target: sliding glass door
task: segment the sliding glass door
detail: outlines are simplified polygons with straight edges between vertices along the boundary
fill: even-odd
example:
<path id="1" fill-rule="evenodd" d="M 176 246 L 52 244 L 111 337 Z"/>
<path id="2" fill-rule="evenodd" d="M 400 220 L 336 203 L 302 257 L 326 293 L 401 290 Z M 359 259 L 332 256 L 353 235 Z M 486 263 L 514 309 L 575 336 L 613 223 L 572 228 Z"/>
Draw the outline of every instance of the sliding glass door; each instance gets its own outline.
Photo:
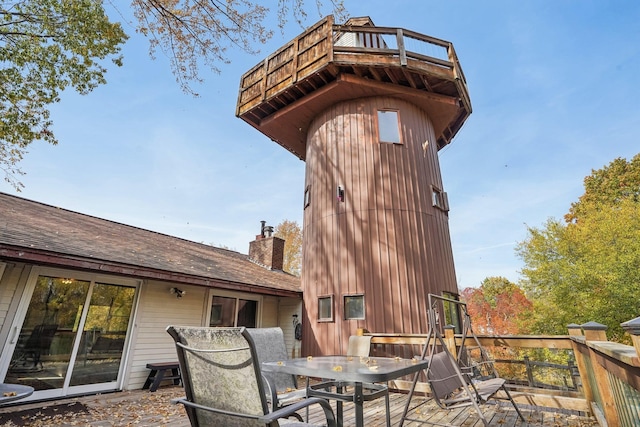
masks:
<path id="1" fill-rule="evenodd" d="M 34 272 L 26 289 L 14 324 L 12 336 L 3 356 L 4 362 L 0 368 L 7 366 L 4 382 L 31 385 L 36 391 L 33 396 L 42 398 L 59 396 L 79 392 L 116 389 L 120 379 L 137 287 L 136 283 L 127 279 L 99 277 L 67 271 L 44 270 Z"/>

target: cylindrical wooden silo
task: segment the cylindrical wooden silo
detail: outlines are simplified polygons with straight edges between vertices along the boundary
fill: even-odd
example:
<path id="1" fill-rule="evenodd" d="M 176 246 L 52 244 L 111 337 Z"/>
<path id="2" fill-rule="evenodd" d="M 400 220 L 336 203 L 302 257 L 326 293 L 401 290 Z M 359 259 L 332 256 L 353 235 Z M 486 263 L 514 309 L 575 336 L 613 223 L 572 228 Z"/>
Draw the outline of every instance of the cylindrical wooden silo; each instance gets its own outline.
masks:
<path id="1" fill-rule="evenodd" d="M 434 191 L 444 197 L 433 127 L 427 114 L 417 106 L 396 97 L 378 96 L 345 101 L 329 107 L 315 117 L 307 133 L 306 172 L 305 181 L 308 194 L 305 202 L 303 252 L 304 265 L 302 278 L 306 313 L 315 339 L 307 340 L 303 352 L 310 354 L 344 354 L 348 338 L 358 327 L 377 332 L 427 333 L 426 309 L 428 293 L 457 293 L 454 267 L 449 235 L 446 205 L 434 206 Z M 400 137 L 397 143 L 381 141 L 378 114 L 395 112 Z M 356 296 L 364 301 L 364 319 L 349 319 L 345 309 L 345 296 Z M 332 298 L 333 318 L 318 322 L 318 298 Z"/>
<path id="2" fill-rule="evenodd" d="M 465 79 L 452 43 L 402 28 L 376 28 L 368 17 L 353 18 L 343 25 L 336 25 L 329 15 L 242 75 L 236 115 L 307 163 L 304 187 L 303 258 L 301 282 L 304 302 L 302 351 L 304 355 L 345 354 L 349 336 L 362 327 L 377 333 L 427 333 L 427 306 L 429 293 L 455 297 L 457 290 L 448 225 L 448 202 L 443 186 L 437 156 L 438 150 L 450 143 L 472 111 Z"/>

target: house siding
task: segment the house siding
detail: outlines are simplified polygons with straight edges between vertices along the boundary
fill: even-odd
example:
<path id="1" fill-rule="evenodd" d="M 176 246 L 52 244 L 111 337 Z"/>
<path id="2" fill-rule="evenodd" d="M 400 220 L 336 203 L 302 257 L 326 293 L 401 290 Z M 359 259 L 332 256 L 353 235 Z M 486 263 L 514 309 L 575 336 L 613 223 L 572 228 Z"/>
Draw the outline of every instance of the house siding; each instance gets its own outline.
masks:
<path id="1" fill-rule="evenodd" d="M 0 352 L 2 352 L 10 337 L 11 328 L 24 286 L 30 271 L 30 267 L 20 263 L 4 263 L 0 261 Z"/>
<path id="2" fill-rule="evenodd" d="M 177 356 L 174 342 L 165 330 L 168 325 L 195 326 L 202 326 L 205 304 L 208 300 L 207 288 L 201 287 L 180 285 L 180 289 L 186 292 L 185 297 L 179 298 L 170 293 L 170 288 L 177 285 L 166 282 L 150 281 L 143 282 L 140 288 L 137 311 L 131 341 L 131 349 L 123 386 L 124 390 L 141 389 L 149 373 L 146 367 L 147 363 L 177 361 Z"/>
<path id="3" fill-rule="evenodd" d="M 175 344 L 166 331 L 167 325 L 199 326 L 208 324 L 207 318 L 211 293 L 213 288 L 156 280 L 142 280 L 138 287 L 128 345 L 128 350 L 125 354 L 122 390 L 141 389 L 149 373 L 146 364 L 154 362 L 167 362 L 177 360 Z M 0 349 L 3 350 L 10 337 L 11 327 L 29 276 L 35 265 L 8 261 L 0 261 Z M 258 317 L 258 325 L 264 327 L 282 326 L 285 332 L 289 354 L 293 345 L 293 328 L 291 321 L 293 312 L 301 315 L 301 298 L 293 298 L 270 296 L 261 296 L 262 303 Z M 169 291 L 173 287 L 178 287 L 187 293 L 179 299 Z"/>
<path id="4" fill-rule="evenodd" d="M 300 357 L 300 348 L 299 350 L 300 343 L 297 343 L 297 353 L 292 352 L 296 343 L 295 340 L 293 317 L 295 313 L 298 317 L 298 321 L 302 321 L 302 300 L 294 298 L 281 298 L 279 306 L 278 321 L 278 325 L 283 331 L 287 350 L 287 354 L 293 357 Z"/>

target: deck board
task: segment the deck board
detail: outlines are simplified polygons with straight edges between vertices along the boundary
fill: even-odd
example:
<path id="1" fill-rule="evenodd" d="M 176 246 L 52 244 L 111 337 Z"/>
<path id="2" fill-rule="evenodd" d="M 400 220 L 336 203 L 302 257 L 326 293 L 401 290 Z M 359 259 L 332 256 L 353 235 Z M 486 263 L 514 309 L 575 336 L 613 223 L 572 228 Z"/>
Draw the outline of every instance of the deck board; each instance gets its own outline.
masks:
<path id="1" fill-rule="evenodd" d="M 514 408 L 501 404 L 488 404 L 479 406 L 492 427 L 529 427 L 552 426 L 556 427 L 569 426 L 598 426 L 593 418 L 582 417 L 559 413 L 539 408 L 521 408 L 525 421 L 520 421 Z M 403 425 L 407 427 L 425 426 L 435 423 L 447 425 L 470 427 L 483 427 L 483 423 L 472 408 L 462 408 L 454 410 L 442 410 L 432 400 L 420 407 L 417 414 L 413 414 L 411 417 L 425 422 L 406 421 Z M 385 426 L 384 401 L 383 398 L 370 402 L 365 402 L 364 407 L 365 422 L 367 426 Z M 407 395 L 403 393 L 390 393 L 391 426 L 398 426 L 405 406 Z M 355 425 L 355 412 L 352 403 L 344 403 L 344 426 L 351 426 Z M 310 412 L 310 423 L 323 423 L 323 418 L 321 410 L 315 409 Z M 413 398 L 416 405 L 422 398 Z M 335 402 L 332 402 L 332 406 L 335 411 Z"/>
<path id="2" fill-rule="evenodd" d="M 33 410 L 34 415 L 43 406 L 63 405 L 78 402 L 89 408 L 87 413 L 72 414 L 72 416 L 41 420 L 36 416 L 18 425 L 41 426 L 64 426 L 73 425 L 114 426 L 142 425 L 150 427 L 170 426 L 175 427 L 189 427 L 189 421 L 183 409 L 170 403 L 170 399 L 183 396 L 183 389 L 177 386 L 161 388 L 152 393 L 147 390 L 139 390 L 73 398 L 47 402 L 31 403 L 16 406 L 0 408 L 0 425 L 15 425 L 2 423 L 3 413 Z M 598 425 L 594 418 L 581 417 L 533 407 L 521 408 L 525 421 L 521 421 L 512 407 L 501 404 L 487 404 L 480 407 L 492 427 L 593 427 Z M 432 400 L 413 412 L 412 417 L 424 421 L 456 426 L 473 427 L 483 427 L 482 422 L 472 408 L 449 410 L 441 410 Z M 376 400 L 364 403 L 365 426 L 370 427 L 385 427 L 385 414 L 384 397 Z M 390 397 L 391 419 L 392 426 L 398 426 L 405 406 L 407 394 L 391 392 Z M 353 403 L 344 403 L 344 427 L 355 426 L 355 412 Z M 320 426 L 325 422 L 322 410 L 316 404 L 309 413 L 309 421 Z M 411 427 L 431 425 L 423 422 L 406 421 L 403 426 Z M 415 397 L 413 406 L 421 401 L 423 397 Z M 331 404 L 335 412 L 336 404 L 334 400 Z"/>

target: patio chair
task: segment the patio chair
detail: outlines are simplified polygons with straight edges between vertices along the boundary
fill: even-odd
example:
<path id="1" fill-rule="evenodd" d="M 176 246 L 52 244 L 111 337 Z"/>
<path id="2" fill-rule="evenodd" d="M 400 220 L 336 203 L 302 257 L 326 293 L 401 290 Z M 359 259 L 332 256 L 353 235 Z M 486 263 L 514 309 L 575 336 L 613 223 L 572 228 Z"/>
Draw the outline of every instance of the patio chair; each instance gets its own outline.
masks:
<path id="1" fill-rule="evenodd" d="M 370 353 L 371 340 L 371 336 L 361 336 L 353 335 L 349 337 L 347 352 L 347 356 L 362 357 L 369 357 Z"/>
<path id="2" fill-rule="evenodd" d="M 267 400 L 271 406 L 272 411 L 288 405 L 307 397 L 307 393 L 306 388 L 299 389 L 295 375 L 283 373 L 263 372 L 262 374 L 267 390 Z M 246 332 L 252 339 L 255 345 L 258 362 L 261 364 L 265 362 L 275 362 L 287 360 L 287 350 L 283 332 L 281 328 L 277 327 L 269 328 L 247 328 Z M 295 414 L 296 418 L 303 421 L 299 414 Z"/>
<path id="3" fill-rule="evenodd" d="M 186 397 L 171 402 L 184 404 L 192 426 L 265 427 L 279 427 L 279 419 L 288 417 L 293 413 L 314 404 L 320 405 L 324 412 L 328 427 L 336 427 L 335 417 L 328 402 L 322 399 L 314 398 L 305 399 L 275 411 L 270 411 L 268 406 L 260 369 L 253 340 L 244 327 L 236 328 L 217 328 L 168 326 L 167 331 L 175 341 Z M 309 426 L 310 424 L 295 422 L 286 426 Z"/>
<path id="4" fill-rule="evenodd" d="M 427 373 L 427 380 L 431 388 L 434 399 L 439 406 L 444 409 L 449 409 L 486 403 L 490 399 L 509 400 L 520 418 L 524 422 L 524 418 L 505 385 L 505 380 L 498 377 L 482 380 L 472 380 L 469 374 L 459 367 L 451 354 L 447 350 L 432 354 Z M 500 390 L 505 396 L 497 394 Z"/>

